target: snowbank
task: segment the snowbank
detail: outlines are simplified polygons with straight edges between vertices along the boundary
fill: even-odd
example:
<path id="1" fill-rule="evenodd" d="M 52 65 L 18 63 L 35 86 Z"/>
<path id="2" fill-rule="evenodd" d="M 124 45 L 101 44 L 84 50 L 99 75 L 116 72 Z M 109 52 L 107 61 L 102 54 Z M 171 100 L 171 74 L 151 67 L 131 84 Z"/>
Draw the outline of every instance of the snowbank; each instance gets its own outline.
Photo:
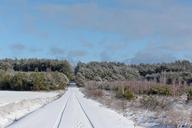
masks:
<path id="1" fill-rule="evenodd" d="M 29 113 L 36 110 L 37 109 L 54 100 L 58 98 L 60 93 L 58 92 L 28 92 L 22 91 L 24 92 L 10 91 L 0 91 L 0 128 L 2 128 L 11 123 L 14 121 L 15 121 Z"/>

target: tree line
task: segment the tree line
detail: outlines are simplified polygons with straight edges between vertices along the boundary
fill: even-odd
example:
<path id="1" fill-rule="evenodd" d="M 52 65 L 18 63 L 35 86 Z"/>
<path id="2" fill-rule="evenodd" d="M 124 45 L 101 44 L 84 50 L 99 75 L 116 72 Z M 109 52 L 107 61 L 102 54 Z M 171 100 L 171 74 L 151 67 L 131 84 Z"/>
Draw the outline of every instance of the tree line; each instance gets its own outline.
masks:
<path id="1" fill-rule="evenodd" d="M 184 60 L 179 60 L 181 61 L 176 61 L 171 63 L 153 64 L 145 64 L 135 65 L 131 65 L 132 67 L 137 69 L 139 72 L 140 76 L 142 80 L 153 81 L 159 83 L 167 84 L 184 85 L 191 85 L 192 83 L 192 64 L 190 61 Z"/>
<path id="2" fill-rule="evenodd" d="M 158 83 L 166 84 L 185 85 L 191 85 L 192 83 L 192 64 L 190 61 L 184 60 L 181 60 L 170 63 L 149 64 L 129 65 L 127 65 L 122 63 L 108 62 L 91 62 L 86 64 L 84 63 L 78 63 L 76 68 L 75 69 L 76 81 L 80 84 L 78 85 L 83 85 L 83 82 L 86 81 L 92 80 L 99 81 L 116 81 L 116 80 L 120 81 L 129 80 L 146 81 L 150 81 Z"/>
<path id="3" fill-rule="evenodd" d="M 3 90 L 20 90 L 18 91 L 25 90 L 29 90 L 27 91 L 34 90 L 36 91 L 41 90 L 47 90 L 64 89 L 67 85 L 68 81 L 73 79 L 73 71 L 72 67 L 68 61 L 66 60 L 61 60 L 41 59 L 3 59 L 1 60 L 0 61 L 0 89 Z"/>
<path id="4" fill-rule="evenodd" d="M 95 62 L 85 63 L 79 62 L 73 71 L 71 64 L 66 60 L 39 59 L 2 59 L 0 62 L 0 71 L 1 69 L 0 75 L 4 76 L 7 73 L 16 74 L 21 73 L 27 73 L 29 74 L 34 73 L 39 77 L 45 80 L 46 79 L 37 73 L 42 73 L 48 74 L 51 73 L 58 72 L 65 75 L 69 80 L 73 80 L 75 74 L 75 79 L 77 83 L 81 86 L 83 86 L 85 81 L 91 81 L 89 80 L 98 81 L 149 81 L 163 84 L 186 85 L 192 85 L 192 64 L 190 61 L 184 60 L 177 61 L 170 63 L 149 64 L 129 65 L 123 63 L 115 62 Z M 6 77 L 0 79 L 7 79 Z M 26 77 L 22 74 L 22 77 Z M 6 72 L 5 74 L 1 71 Z"/>
<path id="5" fill-rule="evenodd" d="M 60 72 L 64 74 L 70 79 L 72 79 L 73 75 L 73 71 L 70 63 L 66 60 L 56 60 L 46 59 L 4 59 L 0 60 L 0 69 L 7 71 L 11 71 L 11 70 L 15 71 L 30 72 L 56 72 L 54 71 Z"/>
<path id="6" fill-rule="evenodd" d="M 91 80 L 100 81 L 111 81 L 118 80 L 118 81 L 139 79 L 140 76 L 138 71 L 137 69 L 130 66 L 126 65 L 122 63 L 108 62 L 91 62 L 87 64 L 83 63 L 79 62 L 81 63 L 78 63 L 75 69 L 76 81 L 80 86 L 83 86 L 84 82 L 87 81 Z"/>
<path id="7" fill-rule="evenodd" d="M 29 91 L 50 90 L 63 89 L 67 86 L 68 80 L 68 79 L 63 73 L 55 72 L 47 72 L 49 73 L 43 72 L 14 72 L 0 71 L 0 90 L 11 90 L 24 91 Z"/>

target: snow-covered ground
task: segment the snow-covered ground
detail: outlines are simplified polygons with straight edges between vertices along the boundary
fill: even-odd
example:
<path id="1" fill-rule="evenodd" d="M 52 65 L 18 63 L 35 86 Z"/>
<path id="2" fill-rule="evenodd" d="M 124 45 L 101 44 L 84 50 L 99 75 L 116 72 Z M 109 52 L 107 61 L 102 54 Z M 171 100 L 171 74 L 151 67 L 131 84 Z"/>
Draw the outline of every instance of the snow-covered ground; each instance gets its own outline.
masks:
<path id="1" fill-rule="evenodd" d="M 178 128 L 176 127 L 182 128 L 180 127 L 187 128 L 192 128 L 192 122 L 191 124 L 192 118 L 192 101 L 187 103 L 186 104 L 187 96 L 188 95 L 183 95 L 179 97 L 170 97 L 158 96 L 154 96 L 155 100 L 162 104 L 158 105 L 160 106 L 156 106 L 156 109 L 150 109 L 154 107 L 152 103 L 151 106 L 150 106 L 146 108 L 142 103 L 141 105 L 141 98 L 143 98 L 143 95 L 138 95 L 137 99 L 133 100 L 130 101 L 121 99 L 116 97 L 115 93 L 108 91 L 102 90 L 102 95 L 93 93 L 96 92 L 100 92 L 97 90 L 91 89 L 87 88 L 89 89 L 82 89 L 82 92 L 88 97 L 98 101 L 99 102 L 104 105 L 120 113 L 121 113 L 127 118 L 134 121 L 136 125 L 138 125 L 144 128 Z M 163 109 L 162 107 L 163 104 Z"/>
<path id="2" fill-rule="evenodd" d="M 39 98 L 46 98 L 53 97 L 59 94 L 57 93 L 59 92 L 38 92 L 22 91 L 0 91 L 0 106 L 3 106 L 7 104 L 19 102 L 23 100 L 29 100 Z"/>
<path id="3" fill-rule="evenodd" d="M 50 102 L 58 98 L 61 92 L 34 92 L 16 91 L 0 91 L 0 128 L 2 128 L 16 120 L 33 111 Z"/>
<path id="4" fill-rule="evenodd" d="M 85 98 L 84 96 L 78 88 L 74 87 L 69 87 L 68 90 L 62 97 L 55 101 L 36 111 L 25 117 L 20 120 L 17 121 L 7 128 L 135 128 L 134 123 L 133 121 L 129 120 L 116 112 L 109 109 L 105 107 L 99 103 L 93 100 Z"/>

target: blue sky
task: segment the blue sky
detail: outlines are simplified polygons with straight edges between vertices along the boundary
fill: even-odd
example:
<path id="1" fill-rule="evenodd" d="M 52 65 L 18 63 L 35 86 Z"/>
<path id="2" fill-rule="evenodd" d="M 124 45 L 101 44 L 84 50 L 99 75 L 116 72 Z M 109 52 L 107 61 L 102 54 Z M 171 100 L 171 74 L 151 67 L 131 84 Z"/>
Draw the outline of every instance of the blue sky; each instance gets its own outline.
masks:
<path id="1" fill-rule="evenodd" d="M 188 0 L 110 0 L 0 0 L 0 58 L 43 58 L 64 59 L 68 59 L 73 62 L 81 61 L 85 62 L 94 61 L 119 61 L 129 63 L 147 63 L 168 62 L 180 59 L 192 59 L 192 7 L 192 2 Z"/>

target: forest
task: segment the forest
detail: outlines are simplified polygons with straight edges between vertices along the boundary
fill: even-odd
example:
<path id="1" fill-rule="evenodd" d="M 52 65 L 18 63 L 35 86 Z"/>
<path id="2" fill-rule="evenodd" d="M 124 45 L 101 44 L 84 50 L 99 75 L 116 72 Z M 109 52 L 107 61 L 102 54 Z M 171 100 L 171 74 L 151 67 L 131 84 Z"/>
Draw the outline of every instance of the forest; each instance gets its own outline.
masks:
<path id="1" fill-rule="evenodd" d="M 187 100 L 192 100 L 192 89 L 190 85 L 192 84 L 192 64 L 190 61 L 182 60 L 181 61 L 177 61 L 170 63 L 148 64 L 131 65 L 127 65 L 122 63 L 108 62 L 91 62 L 86 64 L 84 63 L 78 63 L 75 69 L 76 82 L 80 86 L 86 87 L 87 89 L 93 88 L 93 93 L 97 95 L 101 95 L 102 94 L 94 91 L 98 89 L 105 90 L 109 90 L 114 92 L 118 98 L 134 99 L 138 95 L 151 95 L 174 96 L 179 96 L 187 94 Z"/>
<path id="2" fill-rule="evenodd" d="M 127 65 L 122 63 L 108 62 L 91 62 L 87 64 L 83 63 L 78 63 L 76 68 L 75 69 L 75 73 L 77 81 L 80 83 L 84 81 L 90 80 L 101 81 L 113 81 L 117 80 L 120 81 L 129 80 L 146 81 L 150 81 L 158 83 L 166 84 L 187 85 L 191 85 L 192 81 L 192 64 L 191 62 L 186 60 L 181 60 L 183 61 L 176 61 L 172 63 L 168 63 L 150 64 L 129 65 Z"/>
<path id="3" fill-rule="evenodd" d="M 67 85 L 69 81 L 69 80 L 73 79 L 73 72 L 72 68 L 70 64 L 67 60 L 60 60 L 40 59 L 19 59 L 21 60 L 15 59 L 2 59 L 4 60 L 0 60 L 0 89 L 3 90 L 16 90 L 20 91 L 25 90 L 29 91 L 34 90 L 34 91 L 45 90 L 49 90 L 64 89 Z"/>
<path id="4" fill-rule="evenodd" d="M 139 83 L 145 82 L 145 84 L 150 83 L 164 85 L 173 85 L 190 86 L 192 83 L 192 62 L 185 60 L 181 60 L 170 63 L 148 64 L 144 64 L 134 65 L 132 64 L 128 65 L 123 63 L 117 62 L 95 62 L 85 63 L 79 62 L 73 70 L 71 63 L 66 60 L 39 59 L 2 59 L 0 62 L 0 89 L 15 90 L 47 90 L 55 88 L 50 85 L 54 85 L 56 89 L 61 88 L 61 84 L 57 87 L 59 82 L 66 86 L 68 81 L 75 80 L 79 86 L 84 86 L 88 81 L 105 82 L 122 81 L 120 82 L 127 81 L 137 81 L 137 85 Z M 38 85 L 41 87 L 34 87 Z M 64 83 L 61 82 L 63 79 Z"/>

